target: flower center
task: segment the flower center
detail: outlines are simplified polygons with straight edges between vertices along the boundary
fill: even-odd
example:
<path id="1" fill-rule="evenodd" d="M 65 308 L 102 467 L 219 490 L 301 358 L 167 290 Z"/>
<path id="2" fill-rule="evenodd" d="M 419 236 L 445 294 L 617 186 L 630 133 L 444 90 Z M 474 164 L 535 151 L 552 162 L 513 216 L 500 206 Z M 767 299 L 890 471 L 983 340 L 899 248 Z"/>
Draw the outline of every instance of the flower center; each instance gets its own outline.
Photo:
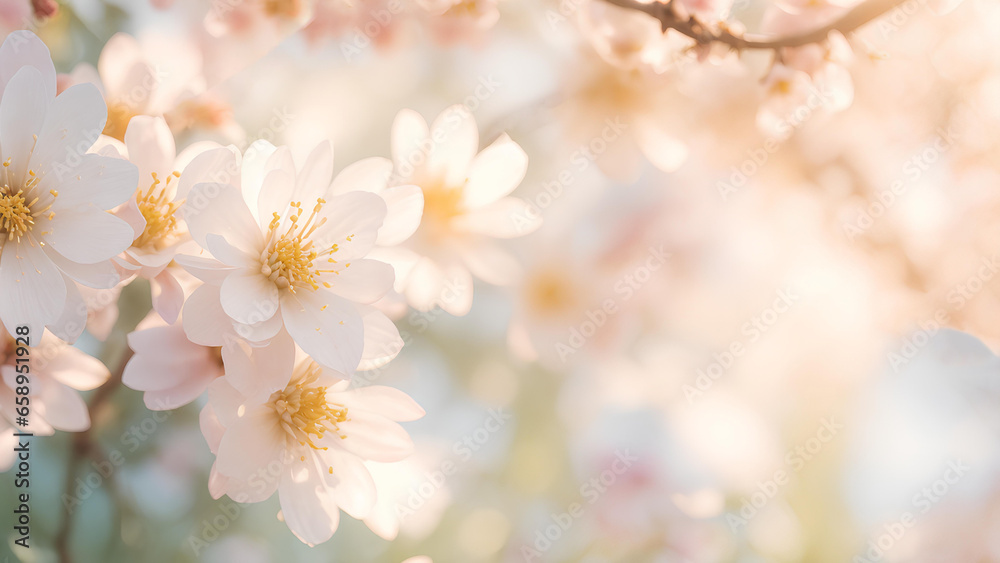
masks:
<path id="1" fill-rule="evenodd" d="M 320 261 L 329 264 L 338 264 L 331 256 L 339 250 L 338 243 L 318 250 L 310 236 L 326 222 L 326 218 L 317 219 L 318 213 L 326 202 L 323 198 L 318 198 L 312 212 L 305 221 L 299 224 L 303 211 L 301 202 L 290 202 L 291 215 L 288 221 L 288 227 L 282 234 L 279 230 L 283 223 L 281 216 L 276 211 L 268 228 L 264 249 L 260 257 L 261 263 L 261 272 L 280 289 L 287 289 L 293 293 L 298 288 L 318 289 L 320 284 L 327 288 L 332 287 L 329 283 L 320 279 L 324 273 L 340 273 L 334 269 L 320 269 L 314 266 L 315 262 Z M 347 237 L 348 242 L 353 239 L 353 234 Z M 349 267 L 351 263 L 345 263 L 344 268 Z"/>
<path id="2" fill-rule="evenodd" d="M 462 188 L 452 188 L 439 184 L 424 188 L 424 218 L 421 222 L 421 226 L 425 227 L 424 231 L 434 238 L 441 238 L 449 233 L 451 220 L 462 214 L 461 201 L 463 192 Z"/>
<path id="3" fill-rule="evenodd" d="M 315 441 L 321 441 L 328 432 L 333 432 L 343 439 L 347 436 L 340 432 L 338 424 L 347 421 L 348 410 L 345 406 L 328 402 L 326 395 L 326 387 L 314 385 L 322 370 L 315 362 L 309 361 L 303 374 L 296 378 L 283 390 L 275 392 L 271 397 L 271 405 L 280 418 L 281 425 L 287 434 L 302 445 L 308 445 L 314 449 L 327 450 L 327 447 L 316 446 Z"/>
<path id="4" fill-rule="evenodd" d="M 782 79 L 775 82 L 771 89 L 772 93 L 779 95 L 789 95 L 793 89 L 793 85 L 791 81 L 786 79 Z"/>
<path id="5" fill-rule="evenodd" d="M 527 295 L 528 301 L 534 311 L 541 313 L 548 313 L 553 314 L 569 310 L 575 302 L 575 298 L 572 285 L 566 277 L 552 271 L 547 272 L 543 271 L 530 280 Z"/>
<path id="6" fill-rule="evenodd" d="M 138 114 L 127 104 L 120 102 L 113 102 L 108 104 L 108 115 L 103 134 L 124 142 L 124 137 L 131 118 Z"/>
<path id="7" fill-rule="evenodd" d="M 32 229 L 34 222 L 30 206 L 25 199 L 22 191 L 12 194 L 8 192 L 9 188 L 6 187 L 0 196 L 0 229 L 8 234 L 9 239 L 18 239 Z"/>
<path id="8" fill-rule="evenodd" d="M 475 16 L 483 11 L 477 0 L 461 0 L 449 7 L 446 11 L 446 15 L 453 16 Z"/>
<path id="9" fill-rule="evenodd" d="M 295 18 L 302 12 L 302 0 L 264 0 L 263 5 L 264 12 L 269 16 L 274 17 L 278 16 L 290 18 Z"/>
<path id="10" fill-rule="evenodd" d="M 168 176 L 162 187 L 156 172 L 152 173 L 153 182 L 145 192 L 138 190 L 136 196 L 138 207 L 146 223 L 143 233 L 134 241 L 133 246 L 140 248 L 148 246 L 158 249 L 168 246 L 178 227 L 178 220 L 174 213 L 182 205 L 183 201 L 172 201 L 167 190 L 172 179 L 180 177 L 180 173 L 175 171 Z"/>
<path id="11" fill-rule="evenodd" d="M 7 182 L 0 186 L 0 236 L 6 234 L 8 240 L 20 241 L 21 237 L 30 232 L 35 224 L 35 218 L 48 211 L 50 220 L 54 215 L 54 211 L 50 213 L 51 203 L 42 207 L 36 205 L 40 199 L 36 196 L 28 201 L 25 191 L 29 191 L 38 184 L 39 179 L 33 170 L 28 170 L 28 179 L 24 184 L 22 188 L 14 189 Z M 3 164 L 5 174 L 10 166 L 11 160 L 8 158 Z M 58 197 L 58 191 L 50 191 L 53 197 Z"/>

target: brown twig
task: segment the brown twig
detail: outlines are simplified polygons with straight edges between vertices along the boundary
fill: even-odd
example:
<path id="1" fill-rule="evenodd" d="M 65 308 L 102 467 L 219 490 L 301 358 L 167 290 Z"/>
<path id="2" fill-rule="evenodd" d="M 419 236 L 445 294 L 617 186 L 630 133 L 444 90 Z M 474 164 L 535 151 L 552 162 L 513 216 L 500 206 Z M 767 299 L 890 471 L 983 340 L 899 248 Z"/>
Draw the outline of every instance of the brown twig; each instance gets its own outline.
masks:
<path id="1" fill-rule="evenodd" d="M 642 3 L 635 0 L 605 0 L 608 4 L 645 13 L 660 21 L 662 32 L 672 29 L 694 40 L 701 45 L 716 43 L 724 44 L 735 50 L 778 50 L 782 48 L 802 46 L 825 41 L 831 32 L 837 31 L 846 35 L 892 9 L 907 0 L 867 0 L 849 10 L 839 18 L 826 25 L 806 32 L 780 37 L 772 37 L 745 35 L 737 35 L 723 25 L 715 30 L 692 16 L 681 17 L 674 9 L 671 2 L 665 3 L 658 2 Z"/>
<path id="2" fill-rule="evenodd" d="M 71 491 L 76 477 L 77 469 L 81 461 L 87 457 L 93 455 L 96 444 L 92 436 L 93 425 L 99 412 L 121 384 L 124 370 L 126 365 L 133 355 L 132 350 L 126 348 L 117 368 L 106 383 L 96 390 L 88 408 L 91 425 L 87 430 L 74 434 L 72 442 L 72 448 L 67 464 L 65 487 L 66 495 Z M 69 538 L 72 528 L 73 519 L 72 514 L 67 511 L 63 515 L 62 521 L 54 540 L 54 547 L 58 555 L 60 563 L 72 563 L 73 559 L 69 549 Z"/>

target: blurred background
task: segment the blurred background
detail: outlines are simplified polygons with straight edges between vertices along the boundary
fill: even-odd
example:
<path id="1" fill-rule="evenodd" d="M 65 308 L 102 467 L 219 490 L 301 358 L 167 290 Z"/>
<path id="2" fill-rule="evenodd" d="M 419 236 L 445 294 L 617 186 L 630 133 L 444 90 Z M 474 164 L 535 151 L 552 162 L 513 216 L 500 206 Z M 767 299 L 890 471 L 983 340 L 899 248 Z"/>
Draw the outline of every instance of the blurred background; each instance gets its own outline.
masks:
<path id="1" fill-rule="evenodd" d="M 525 271 L 507 288 L 477 282 L 469 315 L 401 310 L 396 323 L 407 345 L 397 359 L 354 383 L 394 385 L 412 395 L 428 415 L 406 426 L 417 445 L 414 457 L 385 471 L 393 485 L 378 506 L 399 516 L 399 536 L 390 543 L 348 517 L 329 543 L 307 548 L 277 518 L 278 498 L 247 506 L 210 498 L 206 483 L 213 458 L 197 425 L 201 402 L 160 414 L 145 409 L 139 392 L 114 384 L 93 418 L 91 432 L 38 438 L 32 445 L 32 549 L 14 554 L 11 510 L 0 511 L 2 561 L 58 562 L 60 549 L 76 562 L 398 562 L 422 554 L 437 562 L 1000 562 L 1000 360 L 1000 197 L 1000 4 L 986 0 L 948 4 L 910 0 L 845 40 L 847 56 L 821 53 L 824 69 L 790 99 L 766 52 L 733 53 L 647 38 L 657 22 L 627 18 L 595 0 L 499 0 L 495 22 L 488 15 L 459 25 L 409 2 L 319 2 L 309 22 L 214 22 L 208 1 L 65 0 L 45 22 L 23 22 L 25 1 L 0 0 L 3 32 L 30 26 L 46 41 L 67 84 L 101 73 L 110 107 L 115 96 L 100 59 L 141 57 L 157 68 L 158 93 L 141 112 L 167 115 L 180 147 L 203 139 L 244 147 L 260 137 L 287 146 L 301 159 L 322 139 L 333 140 L 338 170 L 362 157 L 388 156 L 391 124 L 398 110 L 411 107 L 429 119 L 459 102 L 475 114 L 483 147 L 505 131 L 530 154 L 529 174 L 513 194 L 529 202 L 545 220 L 539 232 L 504 242 Z M 147 313 L 149 290 L 139 281 L 107 299 L 79 346 L 115 369 L 126 351 L 125 337 Z M 778 29 L 772 10 L 801 13 L 806 3 L 738 0 L 724 16 L 754 32 Z M 101 54 L 119 32 L 135 38 L 122 52 Z M 13 477 L 0 482 L 0 506 L 14 506 Z"/>

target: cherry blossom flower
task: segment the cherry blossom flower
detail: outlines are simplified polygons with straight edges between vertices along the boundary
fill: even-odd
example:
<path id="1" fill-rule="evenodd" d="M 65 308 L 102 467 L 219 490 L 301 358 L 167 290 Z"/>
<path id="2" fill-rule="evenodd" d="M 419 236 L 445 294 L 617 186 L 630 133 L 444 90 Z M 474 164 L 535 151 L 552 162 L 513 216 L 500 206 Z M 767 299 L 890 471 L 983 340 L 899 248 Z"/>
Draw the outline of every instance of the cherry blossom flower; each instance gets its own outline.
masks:
<path id="1" fill-rule="evenodd" d="M 179 209 L 192 186 L 200 182 L 210 180 L 222 173 L 217 167 L 231 160 L 231 150 L 209 142 L 195 143 L 176 156 L 173 135 L 162 117 L 137 116 L 130 121 L 124 143 L 117 150 L 138 167 L 140 180 L 134 197 L 118 210 L 118 215 L 130 223 L 135 233 L 133 243 L 116 262 L 126 275 L 136 275 L 150 281 L 154 308 L 168 323 L 173 323 L 179 315 L 185 294 L 179 278 L 185 274 L 182 268 L 173 261 L 176 256 L 183 253 L 196 253 L 199 249 L 187 232 L 187 228 Z"/>
<path id="2" fill-rule="evenodd" d="M 542 222 L 523 200 L 508 196 L 521 182 L 527 167 L 527 156 L 517 143 L 504 134 L 477 155 L 479 136 L 474 118 L 465 106 L 453 106 L 443 112 L 430 127 L 418 113 L 406 109 L 398 114 L 393 125 L 392 150 L 397 184 L 415 184 L 423 190 L 424 210 L 422 222 L 415 235 L 405 244 L 379 256 L 393 264 L 397 275 L 395 287 L 417 310 L 428 311 L 437 306 L 454 315 L 466 315 L 472 303 L 472 275 L 490 283 L 505 285 L 516 278 L 519 269 L 515 260 L 491 239 L 522 237 L 538 228 Z"/>
<path id="3" fill-rule="evenodd" d="M 99 289 L 91 288 L 78 283 L 76 284 L 83 301 L 76 306 L 86 309 L 86 320 L 85 327 L 89 335 L 100 341 L 105 341 L 110 335 L 119 316 L 118 301 L 122 290 L 128 281 L 126 280 L 111 288 Z M 71 333 L 73 327 L 59 327 Z"/>
<path id="4" fill-rule="evenodd" d="M 845 37 L 840 32 L 831 32 L 826 41 L 797 47 L 780 49 L 779 58 L 764 81 L 765 100 L 758 115 L 758 125 L 763 132 L 779 138 L 787 137 L 791 130 L 785 124 L 796 119 L 795 114 L 820 110 L 830 112 L 842 111 L 851 105 L 854 97 L 853 81 L 847 67 L 853 60 L 853 51 Z M 775 6 L 766 13 L 761 31 L 777 35 L 807 31 L 841 15 L 845 8 L 834 4 L 823 2 L 804 5 L 799 13 L 792 13 Z"/>
<path id="5" fill-rule="evenodd" d="M 540 263 L 530 268 L 517 288 L 517 302 L 508 329 L 508 342 L 512 352 L 525 361 L 539 360 L 548 366 L 560 367 L 576 353 L 578 347 L 573 339 L 583 337 L 572 332 L 587 317 L 581 317 L 581 311 L 594 307 L 599 307 L 605 296 L 597 286 L 598 281 L 608 276 L 578 264 L 567 261 L 565 256 L 554 256 L 547 253 L 541 255 Z M 587 351 L 597 346 L 587 345 Z"/>
<path id="6" fill-rule="evenodd" d="M 673 172 L 683 165 L 689 150 L 676 132 L 680 124 L 672 97 L 678 83 L 674 75 L 696 60 L 686 52 L 694 46 L 693 41 L 674 33 L 663 33 L 657 20 L 645 14 L 596 1 L 588 3 L 578 13 L 579 28 L 597 56 L 586 57 L 567 82 L 567 99 L 557 108 L 569 144 L 581 147 L 605 174 L 617 180 L 632 181 L 637 177 L 643 157 L 663 172 Z M 595 142 L 602 150 L 594 151 L 589 148 Z"/>
<path id="7" fill-rule="evenodd" d="M 46 47 L 31 32 L 15 32 L 8 36 L 0 50 L 0 76 L 4 76 L 3 100 L 0 104 L 0 156 L 3 162 L 3 185 L 0 189 L 0 279 L 5 291 L 0 299 L 0 317 L 10 332 L 18 325 L 30 325 L 33 334 L 40 334 L 44 326 L 73 322 L 82 332 L 87 310 L 73 280 L 95 288 L 112 288 L 120 279 L 110 259 L 128 247 L 132 232 L 128 224 L 104 211 L 123 203 L 133 191 L 137 180 L 136 166 L 122 160 L 77 152 L 92 145 L 105 125 L 106 111 L 99 92 L 91 85 L 75 85 L 56 97 L 56 75 Z M 73 339 L 78 333 L 60 336 Z"/>
<path id="8" fill-rule="evenodd" d="M 33 14 L 32 6 L 30 0 L 16 0 L 9 2 L 4 2 L 0 7 L 0 32 L 6 34 L 12 31 L 26 27 L 30 21 Z"/>
<path id="9" fill-rule="evenodd" d="M 349 390 L 345 374 L 326 369 L 295 349 L 290 340 L 281 337 L 268 347 L 253 349 L 236 346 L 223 350 L 227 374 L 209 387 L 209 402 L 201 413 L 202 431 L 217 458 L 208 484 L 214 499 L 226 494 L 239 502 L 260 502 L 278 491 L 282 517 L 293 533 L 302 541 L 312 546 L 329 540 L 339 523 L 341 509 L 356 518 L 364 518 L 375 504 L 375 485 L 363 461 L 395 462 L 404 458 L 412 451 L 412 441 L 398 422 L 417 420 L 425 412 L 404 393 L 388 387 L 374 386 Z"/>
<path id="10" fill-rule="evenodd" d="M 90 428 L 90 419 L 86 403 L 77 392 L 95 389 L 105 383 L 110 378 L 110 372 L 100 361 L 65 343 L 48 332 L 32 333 L 28 337 L 31 362 L 29 384 L 30 415 L 27 424 L 23 429 L 42 436 L 51 435 L 57 430 L 72 432 L 79 432 Z M 17 360 L 17 343 L 11 335 L 0 327 L 0 373 L 4 381 L 0 388 L 0 427 L 7 425 L 15 427 L 17 416 L 15 409 L 16 389 L 25 385 L 18 382 Z"/>
<path id="11" fill-rule="evenodd" d="M 371 2 L 364 0 L 353 1 L 347 0 L 316 0 L 313 9 L 313 19 L 303 28 L 302 33 L 310 43 L 316 44 L 327 38 L 341 36 L 357 19 L 360 11 L 367 7 Z"/>
<path id="12" fill-rule="evenodd" d="M 586 3 L 577 13 L 577 23 L 581 32 L 600 57 L 612 65 L 625 70 L 653 70 L 661 74 L 675 58 L 677 50 L 690 47 L 693 42 L 689 40 L 677 40 L 676 35 L 663 33 L 657 20 L 643 13 L 618 7 L 601 0 Z"/>
<path id="13" fill-rule="evenodd" d="M 205 29 L 211 34 L 217 37 L 228 35 L 267 35 L 266 39 L 256 38 L 260 41 L 268 42 L 275 38 L 298 30 L 310 21 L 313 15 L 312 6 L 315 0 L 248 0 L 236 2 L 232 0 L 212 0 L 209 11 L 204 20 Z"/>
<path id="14" fill-rule="evenodd" d="M 339 195 L 354 191 L 369 192 L 380 196 L 386 204 L 387 213 L 369 257 L 389 262 L 401 254 L 394 248 L 403 243 L 411 237 L 420 225 L 423 212 L 423 192 L 418 186 L 412 185 L 389 186 L 393 170 L 393 161 L 379 157 L 370 157 L 348 166 L 335 177 L 330 187 L 331 194 Z M 397 318 L 406 313 L 407 305 L 404 298 L 392 290 L 381 299 L 373 304 L 391 318 Z M 365 361 L 362 370 L 379 366 Z M 392 358 L 385 358 L 383 363 Z"/>
<path id="15" fill-rule="evenodd" d="M 417 5 L 426 13 L 428 26 L 436 39 L 442 43 L 447 44 L 463 41 L 481 41 L 485 33 L 495 25 L 499 20 L 500 15 L 497 0 L 416 0 Z"/>
<path id="16" fill-rule="evenodd" d="M 144 402 L 150 410 L 169 410 L 178 408 L 200 397 L 211 383 L 223 374 L 222 347 L 207 347 L 196 344 L 188 340 L 180 322 L 168 324 L 157 313 L 150 313 L 128 337 L 128 343 L 134 354 L 125 367 L 122 378 L 124 384 L 133 389 L 144 392 Z"/>
<path id="17" fill-rule="evenodd" d="M 183 209 L 193 239 L 218 260 L 178 259 L 206 283 L 194 293 L 185 306 L 185 327 L 219 326 L 220 312 L 229 319 L 242 339 L 263 343 L 284 329 L 321 365 L 347 373 L 385 362 L 396 355 L 403 344 L 393 323 L 372 305 L 392 288 L 393 271 L 390 265 L 366 257 L 376 243 L 388 208 L 384 198 L 360 190 L 337 194 L 331 185 L 333 153 L 329 143 L 318 145 L 298 172 L 287 148 L 258 142 L 243 160 L 242 188 L 221 182 L 194 185 Z"/>
<path id="18" fill-rule="evenodd" d="M 69 82 L 73 84 L 88 82 L 97 85 L 107 101 L 108 117 L 103 133 L 123 142 L 130 120 L 137 115 L 162 115 L 171 111 L 184 99 L 204 90 L 205 84 L 202 75 L 202 55 L 193 44 L 176 38 L 151 34 L 137 39 L 125 33 L 117 33 L 108 40 L 101 52 L 96 69 L 85 63 L 78 65 L 69 76 Z"/>

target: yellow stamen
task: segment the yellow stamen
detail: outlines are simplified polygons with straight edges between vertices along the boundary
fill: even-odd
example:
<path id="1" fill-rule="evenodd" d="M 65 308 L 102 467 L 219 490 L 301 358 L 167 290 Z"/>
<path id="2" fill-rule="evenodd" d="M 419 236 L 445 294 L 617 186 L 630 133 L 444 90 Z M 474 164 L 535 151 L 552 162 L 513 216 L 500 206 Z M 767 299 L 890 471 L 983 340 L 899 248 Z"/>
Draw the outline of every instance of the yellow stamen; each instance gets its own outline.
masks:
<path id="1" fill-rule="evenodd" d="M 339 430 L 339 424 L 348 420 L 348 408 L 342 405 L 329 402 L 326 396 L 327 387 L 316 385 L 322 369 L 314 362 L 310 362 L 301 369 L 298 377 L 293 376 L 292 381 L 284 390 L 278 391 L 271 396 L 270 404 L 280 418 L 280 424 L 287 434 L 302 445 L 308 445 L 313 448 L 323 450 L 328 448 L 317 445 L 316 441 L 321 441 L 327 433 L 332 432 L 343 438 L 347 437 Z"/>
<path id="2" fill-rule="evenodd" d="M 274 212 L 266 234 L 264 249 L 260 255 L 261 273 L 280 289 L 287 289 L 293 293 L 300 288 L 315 290 L 322 284 L 326 287 L 331 286 L 320 278 L 326 273 L 340 273 L 336 269 L 318 269 L 313 263 L 324 259 L 326 263 L 337 264 L 331 256 L 340 249 L 336 243 L 318 250 L 310 237 L 326 222 L 326 218 L 318 216 L 326 201 L 319 197 L 309 216 L 302 220 L 303 212 L 302 202 L 290 202 L 286 220 L 279 213 Z M 287 221 L 287 228 L 281 228 Z M 346 238 L 351 240 L 353 234 Z"/>
<path id="3" fill-rule="evenodd" d="M 301 14 L 304 7 L 302 0 L 264 0 L 263 5 L 263 10 L 266 15 L 273 17 L 279 17 L 294 18 Z"/>
<path id="4" fill-rule="evenodd" d="M 162 187 L 157 174 L 153 171 L 152 176 L 153 181 L 147 190 L 137 190 L 136 197 L 138 207 L 146 222 L 145 228 L 142 234 L 134 241 L 133 246 L 140 248 L 149 247 L 153 249 L 160 249 L 170 245 L 178 229 L 178 220 L 174 213 L 182 205 L 183 201 L 172 201 L 165 183 Z M 168 185 L 170 179 L 181 175 L 177 172 L 173 172 L 168 178 Z"/>
<path id="5" fill-rule="evenodd" d="M 0 186 L 0 236 L 6 235 L 8 239 L 20 241 L 21 237 L 27 235 L 32 229 L 38 217 L 44 214 L 51 220 L 56 214 L 50 210 L 52 204 L 38 206 L 39 196 L 32 197 L 28 202 L 27 196 L 39 182 L 41 178 L 32 170 L 28 170 L 26 179 L 20 188 L 11 188 L 8 168 L 11 164 L 11 157 L 2 163 L 8 182 Z M 49 192 L 53 198 L 58 197 L 58 192 L 54 190 Z"/>

